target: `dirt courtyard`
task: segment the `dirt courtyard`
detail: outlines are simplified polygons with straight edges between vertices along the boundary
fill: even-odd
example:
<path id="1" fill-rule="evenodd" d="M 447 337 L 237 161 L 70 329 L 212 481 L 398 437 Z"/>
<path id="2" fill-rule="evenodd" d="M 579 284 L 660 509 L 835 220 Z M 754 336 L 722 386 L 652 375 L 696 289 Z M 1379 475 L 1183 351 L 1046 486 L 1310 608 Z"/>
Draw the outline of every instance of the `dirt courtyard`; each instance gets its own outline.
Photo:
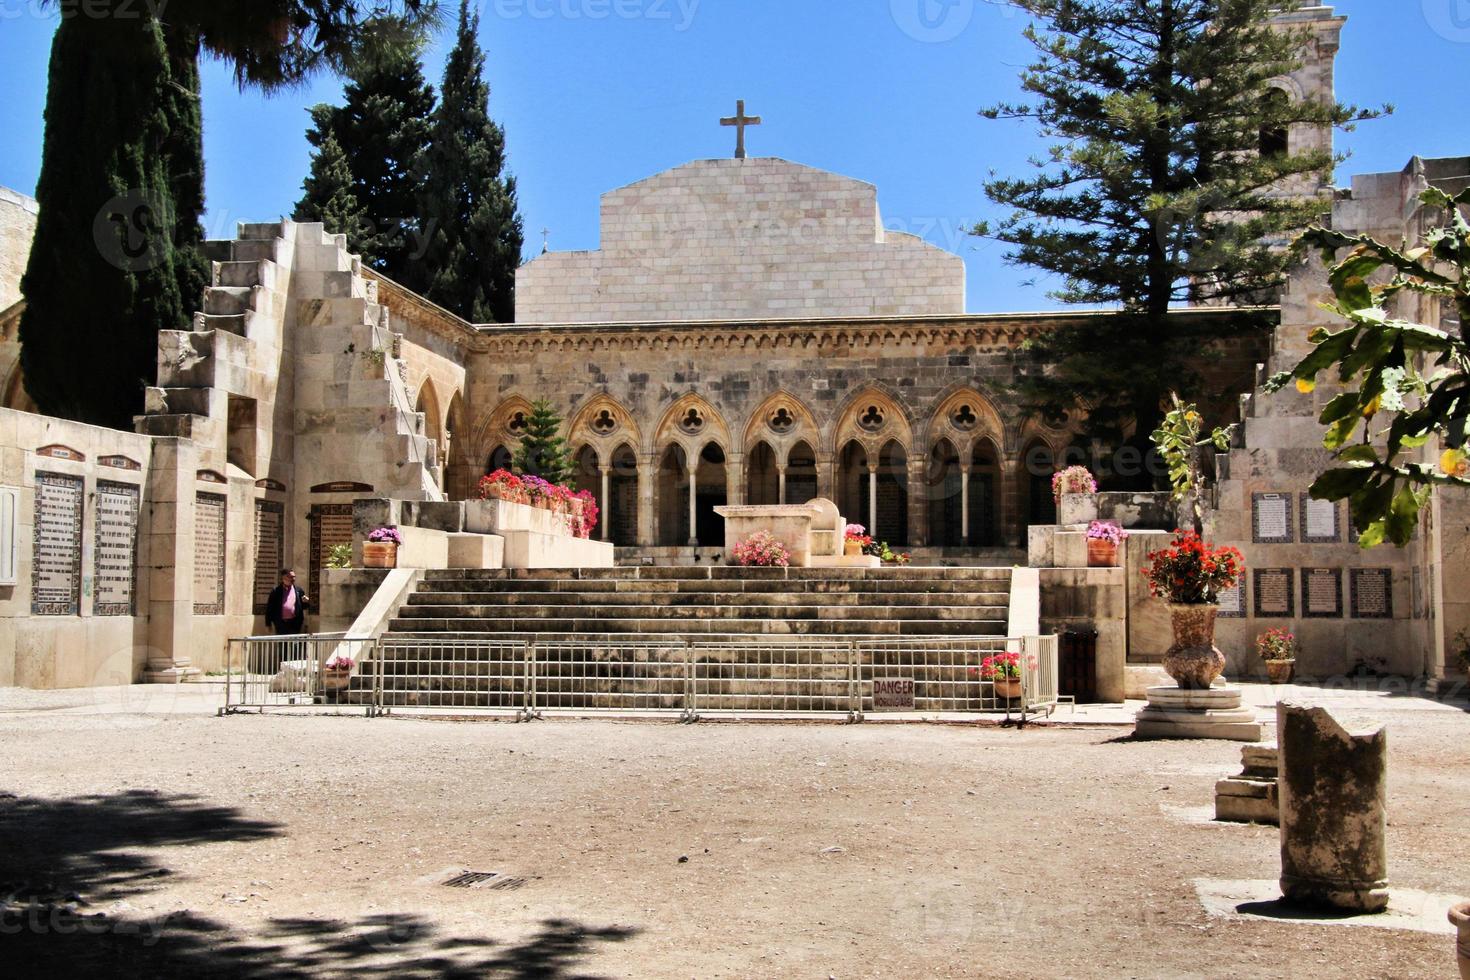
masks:
<path id="1" fill-rule="evenodd" d="M 1280 873 L 1276 829 L 1208 823 L 1215 780 L 1239 769 L 1239 746 L 1222 742 L 1133 743 L 1124 729 L 863 724 L 859 726 L 546 720 L 527 724 L 273 715 L 216 718 L 206 695 L 0 691 L 0 873 L 5 909 L 0 955 L 5 976 L 872 977 L 1450 977 L 1455 971 L 1452 939 L 1418 932 L 1211 917 L 1196 896 L 1195 879 L 1273 879 Z M 1390 724 L 1390 866 L 1393 886 L 1439 893 L 1470 894 L 1463 838 L 1470 825 L 1469 713 L 1415 698 L 1349 694 L 1326 702 L 1348 720 L 1380 719 Z M 441 882 L 461 870 L 494 872 L 488 887 L 448 888 Z"/>

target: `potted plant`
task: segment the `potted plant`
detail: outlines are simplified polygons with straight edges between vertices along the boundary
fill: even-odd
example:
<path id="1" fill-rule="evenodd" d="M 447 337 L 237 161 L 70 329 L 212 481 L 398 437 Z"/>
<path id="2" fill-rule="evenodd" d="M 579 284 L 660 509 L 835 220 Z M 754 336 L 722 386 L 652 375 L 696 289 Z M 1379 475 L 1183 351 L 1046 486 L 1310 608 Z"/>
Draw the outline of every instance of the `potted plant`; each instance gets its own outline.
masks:
<path id="1" fill-rule="evenodd" d="M 1116 523 L 1103 521 L 1092 521 L 1087 529 L 1088 567 L 1116 567 L 1119 563 L 1119 550 L 1121 543 L 1129 537 L 1129 532 Z"/>
<path id="2" fill-rule="evenodd" d="M 748 567 L 776 567 L 785 568 L 790 566 L 790 553 L 784 544 L 768 531 L 758 531 L 734 547 L 733 558 L 737 565 Z"/>
<path id="3" fill-rule="evenodd" d="M 877 541 L 869 537 L 868 544 L 863 547 L 862 552 L 870 556 L 879 557 L 880 561 L 886 564 L 908 565 L 912 559 L 908 553 L 900 553 L 894 552 L 890 545 L 884 541 Z"/>
<path id="4" fill-rule="evenodd" d="M 1063 494 L 1095 494 L 1099 488 L 1094 477 L 1085 466 L 1074 465 L 1055 473 L 1052 479 L 1052 487 L 1055 503 L 1059 508 Z"/>
<path id="5" fill-rule="evenodd" d="M 480 499 L 498 499 L 521 504 L 527 503 L 527 493 L 522 479 L 506 469 L 499 469 L 483 477 L 479 484 Z"/>
<path id="6" fill-rule="evenodd" d="M 355 663 L 352 658 L 341 654 L 337 654 L 328 659 L 324 664 L 321 679 L 321 691 L 333 693 L 344 691 L 350 686 L 351 676 Z"/>
<path id="7" fill-rule="evenodd" d="M 1273 628 L 1258 636 L 1256 642 L 1257 652 L 1265 663 L 1269 680 L 1273 683 L 1280 684 L 1289 683 L 1293 678 L 1296 659 L 1299 648 L 1298 642 L 1292 633 L 1283 628 Z"/>
<path id="8" fill-rule="evenodd" d="M 526 492 L 531 505 L 541 509 L 552 510 L 552 484 L 537 476 L 528 475 L 521 478 L 523 486 Z"/>
<path id="9" fill-rule="evenodd" d="M 866 534 L 865 526 L 856 524 L 846 524 L 844 552 L 846 556 L 862 556 L 867 547 L 872 544 L 872 538 Z"/>
<path id="10" fill-rule="evenodd" d="M 397 564 L 397 554 L 399 546 L 403 543 L 402 535 L 396 526 L 381 526 L 371 532 L 363 546 L 364 566 L 370 568 L 395 568 Z"/>
<path id="11" fill-rule="evenodd" d="M 992 683 L 995 697 L 999 699 L 1016 699 L 1022 697 L 1021 654 L 1014 652 L 1007 652 L 1002 654 L 987 656 L 982 661 L 979 672 L 981 679 Z"/>
<path id="12" fill-rule="evenodd" d="M 1451 908 L 1449 912 L 1449 920 L 1456 927 L 1457 933 L 1456 947 L 1459 972 L 1462 980 L 1470 980 L 1470 903 L 1461 903 Z"/>
<path id="13" fill-rule="evenodd" d="M 1163 667 L 1183 690 L 1206 690 L 1223 672 L 1226 661 L 1224 654 L 1214 646 L 1215 624 L 1219 609 L 1218 598 L 1221 591 L 1234 587 L 1244 572 L 1244 558 L 1234 547 L 1213 547 L 1192 531 L 1177 531 L 1170 547 L 1148 554 L 1149 566 L 1143 570 L 1152 594 L 1169 604 L 1175 642 L 1164 656 Z"/>

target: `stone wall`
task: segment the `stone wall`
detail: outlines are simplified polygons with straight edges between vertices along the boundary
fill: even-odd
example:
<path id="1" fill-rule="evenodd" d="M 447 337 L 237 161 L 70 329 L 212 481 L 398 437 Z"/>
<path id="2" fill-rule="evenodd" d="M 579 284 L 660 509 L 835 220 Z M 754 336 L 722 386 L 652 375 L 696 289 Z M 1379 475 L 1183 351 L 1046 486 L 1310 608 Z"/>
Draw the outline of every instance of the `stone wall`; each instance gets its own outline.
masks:
<path id="1" fill-rule="evenodd" d="M 36 227 L 38 205 L 34 198 L 0 186 L 0 313 L 21 300 L 20 281 L 24 273 Z"/>
<path id="2" fill-rule="evenodd" d="M 964 261 L 915 237 L 883 229 L 874 185 L 774 158 L 696 161 L 603 195 L 601 250 L 543 254 L 520 269 L 517 278 L 516 315 L 517 323 L 564 323 L 710 320 L 755 317 L 812 317 L 942 315 L 965 312 Z"/>

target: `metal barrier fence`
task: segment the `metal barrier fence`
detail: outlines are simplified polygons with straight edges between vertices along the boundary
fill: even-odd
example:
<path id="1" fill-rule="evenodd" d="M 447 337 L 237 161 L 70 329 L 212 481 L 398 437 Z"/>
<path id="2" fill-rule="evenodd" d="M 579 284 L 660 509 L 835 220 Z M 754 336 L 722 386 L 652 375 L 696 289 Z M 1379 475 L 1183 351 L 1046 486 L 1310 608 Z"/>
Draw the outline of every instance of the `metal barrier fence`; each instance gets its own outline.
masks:
<path id="1" fill-rule="evenodd" d="M 357 705 L 374 714 L 399 708 L 471 710 L 529 718 L 548 713 L 674 714 L 689 722 L 703 715 L 840 716 L 852 721 L 881 712 L 1049 714 L 1058 703 L 1058 637 L 900 637 L 663 636 L 638 639 L 616 635 L 589 635 L 567 639 L 495 634 L 473 638 L 350 638 L 337 634 L 296 637 L 254 637 L 231 641 L 224 712 L 250 708 Z M 349 671 L 334 670 L 344 656 L 353 662 Z"/>

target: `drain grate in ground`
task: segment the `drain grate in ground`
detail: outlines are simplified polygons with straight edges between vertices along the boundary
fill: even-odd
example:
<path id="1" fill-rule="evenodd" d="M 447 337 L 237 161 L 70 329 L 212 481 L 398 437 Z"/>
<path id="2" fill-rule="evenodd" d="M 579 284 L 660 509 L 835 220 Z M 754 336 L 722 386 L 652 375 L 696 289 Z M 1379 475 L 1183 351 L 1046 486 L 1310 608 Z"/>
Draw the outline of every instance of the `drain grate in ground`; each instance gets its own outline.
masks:
<path id="1" fill-rule="evenodd" d="M 528 882 L 525 878 L 510 876 L 496 872 L 468 871 L 456 873 L 442 884 L 447 887 L 473 889 L 515 890 L 523 886 Z"/>

